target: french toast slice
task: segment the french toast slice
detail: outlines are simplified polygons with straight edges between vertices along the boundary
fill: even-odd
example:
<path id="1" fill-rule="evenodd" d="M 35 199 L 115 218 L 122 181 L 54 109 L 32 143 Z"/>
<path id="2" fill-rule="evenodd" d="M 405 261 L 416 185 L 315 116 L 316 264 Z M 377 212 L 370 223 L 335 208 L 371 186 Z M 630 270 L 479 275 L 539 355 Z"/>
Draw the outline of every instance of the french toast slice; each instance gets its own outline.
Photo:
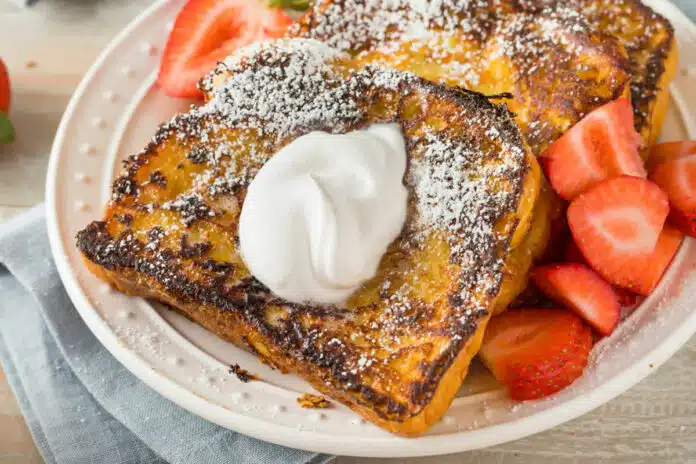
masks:
<path id="1" fill-rule="evenodd" d="M 655 144 L 662 130 L 669 102 L 669 85 L 676 75 L 678 64 L 678 55 L 675 31 L 670 22 L 639 0 L 613 0 L 608 2 L 603 0 L 515 0 L 516 7 L 528 11 L 538 11 L 546 7 L 569 8 L 580 12 L 596 30 L 616 38 L 626 50 L 632 67 L 631 96 L 634 109 L 636 129 L 643 137 L 648 148 Z"/>
<path id="2" fill-rule="evenodd" d="M 513 243 L 524 242 L 541 188 L 541 171 L 507 107 L 477 93 L 443 86 L 405 72 L 360 65 L 352 58 L 317 41 L 296 39 L 263 44 L 221 65 L 207 103 L 164 124 L 146 149 L 126 160 L 124 173 L 116 180 L 104 219 L 89 225 L 77 235 L 77 244 L 92 272 L 126 293 L 160 300 L 221 337 L 255 353 L 271 366 L 300 375 L 318 390 L 347 405 L 367 419 L 389 431 L 406 436 L 421 435 L 442 416 L 461 385 L 473 356 L 478 352 L 485 326 L 508 282 Z M 278 298 L 249 274 L 239 253 L 237 226 L 247 187 L 262 165 L 289 141 L 315 130 L 343 133 L 383 122 L 399 123 L 407 144 L 408 166 L 404 181 L 409 193 L 407 225 L 382 260 L 378 274 L 351 297 L 345 308 L 291 304 Z"/>
<path id="3" fill-rule="evenodd" d="M 319 0 L 290 29 L 288 36 L 313 38 L 350 53 L 362 64 L 373 64 L 411 72 L 427 79 L 473 90 L 489 95 L 510 95 L 506 101 L 534 153 L 539 154 L 589 112 L 622 96 L 629 96 L 633 67 L 624 48 L 615 37 L 597 31 L 576 9 L 565 7 L 565 2 L 558 2 L 560 6 L 541 8 L 541 1 L 528 0 L 523 7 L 515 0 L 429 0 L 414 2 L 407 0 Z"/>
<path id="4" fill-rule="evenodd" d="M 630 95 L 634 108 L 636 128 L 643 137 L 648 148 L 656 142 L 661 132 L 669 101 L 668 87 L 677 72 L 678 58 L 675 30 L 669 21 L 638 0 L 480 0 L 465 3 L 452 0 L 418 2 L 374 0 L 320 0 L 291 29 L 290 35 L 316 38 L 364 57 L 365 62 L 373 61 L 401 69 L 407 69 L 427 78 L 488 93 L 512 92 L 517 98 L 510 103 L 528 137 L 537 131 L 527 125 L 541 116 L 541 123 L 558 118 L 567 119 L 555 125 L 563 132 L 568 121 L 596 106 L 596 97 L 605 100 L 607 95 L 618 96 L 628 74 L 631 80 L 625 95 Z M 559 131 L 545 130 L 529 140 L 533 150 L 540 141 L 540 150 L 556 137 Z M 541 114 L 526 114 L 531 108 L 541 108 Z M 577 114 L 564 110 L 565 106 L 576 106 Z M 587 89 L 579 91 L 578 81 L 583 82 Z M 564 42 L 560 48 L 553 35 Z M 605 89 L 600 84 L 607 80 Z"/>

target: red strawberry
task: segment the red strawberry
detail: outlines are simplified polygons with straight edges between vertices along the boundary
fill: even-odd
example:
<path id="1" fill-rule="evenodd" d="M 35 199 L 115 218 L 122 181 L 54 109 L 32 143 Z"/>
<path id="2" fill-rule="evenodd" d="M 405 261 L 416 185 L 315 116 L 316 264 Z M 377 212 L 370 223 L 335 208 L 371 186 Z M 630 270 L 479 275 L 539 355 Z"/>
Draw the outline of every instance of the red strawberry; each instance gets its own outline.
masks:
<path id="1" fill-rule="evenodd" d="M 292 21 L 282 9 L 268 7 L 255 0 L 189 0 L 179 14 L 168 40 L 162 60 L 158 80 L 160 87 L 171 97 L 196 97 L 202 95 L 197 87 L 198 81 L 218 63 L 239 48 L 264 39 L 281 37 Z"/>
<path id="2" fill-rule="evenodd" d="M 648 170 L 651 171 L 654 166 L 662 163 L 671 161 L 686 156 L 696 154 L 696 141 L 679 141 L 677 142 L 668 142 L 657 145 L 652 148 L 648 161 Z"/>
<path id="3" fill-rule="evenodd" d="M 610 285 L 586 265 L 575 263 L 564 263 L 536 268 L 531 275 L 532 282 L 545 293 L 549 298 L 575 312 L 598 331 L 602 335 L 610 335 L 618 323 L 620 312 L 620 305 L 616 294 Z"/>
<path id="4" fill-rule="evenodd" d="M 561 197 L 571 200 L 581 193 L 605 180 L 623 175 L 646 178 L 646 172 L 639 151 L 642 141 L 640 135 L 635 131 L 632 106 L 628 100 L 620 99 L 603 106 L 589 114 L 550 146 L 540 159 L 548 178 L 554 189 Z"/>
<path id="5" fill-rule="evenodd" d="M 493 318 L 487 328 L 480 353 L 481 358 L 499 381 L 508 387 L 512 398 L 518 400 L 528 400 L 541 398 L 555 393 L 569 385 L 582 375 L 592 346 L 592 332 L 579 317 L 569 311 L 554 309 L 513 309 Z"/>
<path id="6" fill-rule="evenodd" d="M 655 288 L 668 268 L 679 249 L 684 238 L 683 233 L 670 225 L 666 224 L 660 236 L 655 250 L 641 262 L 636 262 L 637 268 L 645 270 L 641 278 L 642 285 L 633 290 L 640 295 L 647 296 Z"/>
<path id="7" fill-rule="evenodd" d="M 619 301 L 620 307 L 630 307 L 636 305 L 640 299 L 639 296 L 627 290 L 617 287 L 612 287 Z M 572 263 L 587 264 L 587 263 L 584 257 L 573 240 L 571 239 L 565 251 L 564 260 L 568 263 Z"/>
<path id="8" fill-rule="evenodd" d="M 671 208 L 670 219 L 680 230 L 689 235 L 696 236 L 696 142 L 685 142 L 683 143 L 673 143 L 661 145 L 656 148 L 657 157 L 654 163 L 649 177 L 667 193 Z"/>
<path id="9" fill-rule="evenodd" d="M 658 186 L 647 180 L 625 176 L 606 181 L 578 197 L 568 208 L 568 220 L 575 243 L 588 263 L 609 283 L 643 295 L 649 294 L 659 279 L 652 278 L 658 263 L 652 263 L 664 223 L 669 211 L 667 196 Z"/>
<path id="10" fill-rule="evenodd" d="M 11 100 L 11 89 L 10 85 L 9 74 L 5 65 L 3 61 L 0 58 L 0 112 L 1 112 L 7 115 L 9 111 Z"/>
<path id="11" fill-rule="evenodd" d="M 8 116 L 11 100 L 11 90 L 8 72 L 6 66 L 0 58 L 0 145 L 1 145 L 13 142 L 15 138 L 15 134 L 13 126 Z"/>
<path id="12" fill-rule="evenodd" d="M 615 287 L 614 291 L 617 296 L 619 303 L 622 308 L 635 306 L 640 300 L 640 296 L 636 294 L 620 288 Z"/>

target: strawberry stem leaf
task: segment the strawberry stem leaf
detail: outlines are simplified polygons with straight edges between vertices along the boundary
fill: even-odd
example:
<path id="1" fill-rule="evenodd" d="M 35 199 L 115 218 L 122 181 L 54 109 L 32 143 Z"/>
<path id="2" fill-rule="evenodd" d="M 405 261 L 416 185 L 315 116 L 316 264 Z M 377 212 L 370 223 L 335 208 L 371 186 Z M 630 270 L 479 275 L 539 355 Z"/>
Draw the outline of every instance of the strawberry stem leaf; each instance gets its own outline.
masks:
<path id="1" fill-rule="evenodd" d="M 8 117 L 4 113 L 0 112 L 0 144 L 7 144 L 12 143 L 15 139 L 15 132 L 12 124 Z"/>
<path id="2" fill-rule="evenodd" d="M 273 7 L 286 8 L 303 11 L 309 8 L 311 0 L 268 0 L 269 5 Z"/>

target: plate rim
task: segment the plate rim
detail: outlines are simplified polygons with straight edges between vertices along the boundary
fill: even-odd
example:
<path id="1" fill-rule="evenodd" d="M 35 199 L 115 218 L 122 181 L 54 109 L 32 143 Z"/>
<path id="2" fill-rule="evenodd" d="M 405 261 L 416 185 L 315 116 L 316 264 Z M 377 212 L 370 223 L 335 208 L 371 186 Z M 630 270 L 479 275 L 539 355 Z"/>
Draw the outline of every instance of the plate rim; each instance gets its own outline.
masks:
<path id="1" fill-rule="evenodd" d="M 303 432 L 284 426 L 275 425 L 271 430 L 268 422 L 237 413 L 206 400 L 154 370 L 146 362 L 121 344 L 106 323 L 92 306 L 73 272 L 59 230 L 57 183 L 59 171 L 59 161 L 74 113 L 92 81 L 105 64 L 114 50 L 126 41 L 134 30 L 170 1 L 158 0 L 135 18 L 105 48 L 84 76 L 71 98 L 59 125 L 50 154 L 46 180 L 46 218 L 50 245 L 59 274 L 69 296 L 86 324 L 96 337 L 122 365 L 156 392 L 192 413 L 228 429 L 268 442 L 315 452 L 366 457 L 417 457 L 441 455 L 483 448 L 516 440 L 542 432 L 579 417 L 612 400 L 638 383 L 675 354 L 696 332 L 696 311 L 679 327 L 631 366 L 602 383 L 602 387 L 571 399 L 557 406 L 511 421 L 474 430 L 460 431 L 437 436 L 427 436 L 414 439 L 374 437 L 367 437 L 359 443 L 348 443 L 347 439 L 331 435 Z M 673 2 L 663 0 L 661 8 L 668 10 L 670 17 L 678 18 L 696 36 L 696 26 Z M 230 427 L 230 417 L 237 418 L 234 429 Z M 642 362 L 649 357 L 650 363 Z"/>

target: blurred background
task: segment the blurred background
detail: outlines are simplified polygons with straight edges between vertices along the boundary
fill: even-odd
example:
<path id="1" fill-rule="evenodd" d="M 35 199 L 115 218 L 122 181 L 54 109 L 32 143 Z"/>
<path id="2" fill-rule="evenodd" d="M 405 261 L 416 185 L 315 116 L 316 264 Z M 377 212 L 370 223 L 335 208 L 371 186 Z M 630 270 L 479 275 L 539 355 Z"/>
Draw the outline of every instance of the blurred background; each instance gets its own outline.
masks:
<path id="1" fill-rule="evenodd" d="M 26 0 L 0 0 L 0 57 L 8 66 L 12 88 L 12 105 L 10 117 L 16 129 L 17 139 L 12 145 L 0 145 L 0 222 L 43 200 L 43 184 L 48 154 L 54 133 L 71 94 L 83 75 L 105 45 L 130 21 L 153 1 L 149 0 L 41 0 L 29 7 L 24 7 Z M 33 184 L 35 188 L 21 188 Z"/>

